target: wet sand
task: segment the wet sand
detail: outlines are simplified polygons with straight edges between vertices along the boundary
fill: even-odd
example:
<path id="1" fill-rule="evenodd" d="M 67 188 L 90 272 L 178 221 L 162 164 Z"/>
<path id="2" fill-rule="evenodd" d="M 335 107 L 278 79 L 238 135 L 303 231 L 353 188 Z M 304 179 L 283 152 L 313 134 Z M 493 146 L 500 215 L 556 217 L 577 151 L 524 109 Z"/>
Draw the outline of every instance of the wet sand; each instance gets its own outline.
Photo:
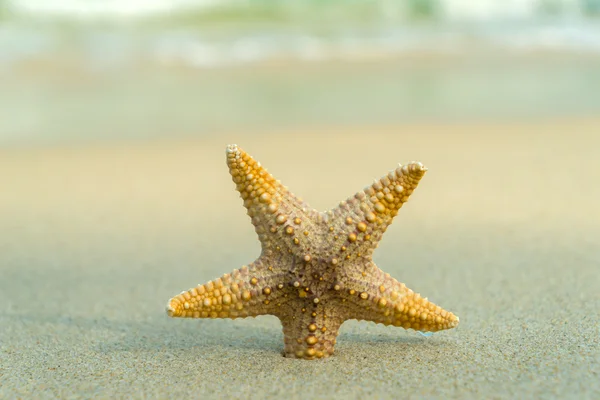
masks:
<path id="1" fill-rule="evenodd" d="M 237 132 L 245 142 L 249 131 L 285 132 L 291 127 L 313 128 L 394 125 L 427 121 L 450 122 L 543 120 L 554 115 L 575 118 L 600 115 L 600 57 L 595 55 L 551 54 L 494 55 L 474 53 L 469 55 L 451 55 L 419 54 L 376 60 L 291 63 L 285 61 L 232 68 L 203 69 L 168 66 L 147 62 L 127 68 L 103 69 L 81 64 L 81 59 L 58 58 L 19 66 L 8 73 L 0 85 L 0 146 L 55 145 L 74 142 L 85 143 L 109 139 L 137 139 L 169 137 L 194 137 Z"/>
<path id="2" fill-rule="evenodd" d="M 600 185 L 600 119 L 576 119 L 541 123 L 367 126 L 362 128 L 301 131 L 278 134 L 225 133 L 217 138 L 120 142 L 49 148 L 0 150 L 0 269 L 0 398 L 124 398 L 273 398 L 333 398 L 596 398 L 600 396 Z M 425 338 L 412 331 L 349 320 L 342 326 L 334 357 L 313 362 L 282 358 L 283 338 L 279 321 L 273 317 L 239 320 L 170 320 L 163 311 L 170 296 L 252 261 L 259 253 L 258 241 L 225 167 L 225 148 L 227 143 L 238 143 L 313 207 L 326 210 L 402 162 L 421 160 L 430 170 L 381 242 L 374 259 L 382 268 L 424 296 L 461 316 L 460 327 Z"/>

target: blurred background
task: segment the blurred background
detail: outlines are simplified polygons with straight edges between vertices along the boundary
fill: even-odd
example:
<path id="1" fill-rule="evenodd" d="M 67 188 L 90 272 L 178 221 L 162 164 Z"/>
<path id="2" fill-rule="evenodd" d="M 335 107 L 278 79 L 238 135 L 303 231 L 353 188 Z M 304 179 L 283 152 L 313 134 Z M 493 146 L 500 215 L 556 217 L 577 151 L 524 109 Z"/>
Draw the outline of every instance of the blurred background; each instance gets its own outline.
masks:
<path id="1" fill-rule="evenodd" d="M 599 370 L 600 249 L 600 0 L 0 0 L 0 398 L 77 397 L 86 392 L 102 398 L 240 397 L 240 379 L 258 396 L 315 397 L 396 397 L 399 392 L 427 398 L 442 397 L 568 398 L 585 390 L 597 391 Z M 374 259 L 385 271 L 461 317 L 461 327 L 426 341 L 415 333 L 354 321 L 343 325 L 336 357 L 314 369 L 284 363 L 280 322 L 274 317 L 228 321 L 169 320 L 162 311 L 171 296 L 251 262 L 259 253 L 259 243 L 225 166 L 225 145 L 236 142 L 313 207 L 325 211 L 401 163 L 421 160 L 430 170 L 383 239 Z"/>
<path id="2" fill-rule="evenodd" d="M 278 0 L 0 0 L 0 147 L 84 142 L 92 140 L 215 135 L 223 132 L 284 131 L 291 128 L 366 126 L 421 122 L 508 121 L 596 115 L 600 109 L 600 0 Z"/>

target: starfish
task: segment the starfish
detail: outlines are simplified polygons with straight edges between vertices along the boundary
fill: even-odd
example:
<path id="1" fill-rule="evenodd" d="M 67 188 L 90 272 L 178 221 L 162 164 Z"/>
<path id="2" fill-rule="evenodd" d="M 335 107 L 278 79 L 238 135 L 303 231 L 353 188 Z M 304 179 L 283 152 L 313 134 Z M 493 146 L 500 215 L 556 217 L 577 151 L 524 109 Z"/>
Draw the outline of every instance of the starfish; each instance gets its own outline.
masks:
<path id="1" fill-rule="evenodd" d="M 228 168 L 250 217 L 262 247 L 261 255 L 253 262 L 217 279 L 183 292 L 169 300 L 166 310 L 169 316 L 191 318 L 238 318 L 271 315 L 277 316 L 283 325 L 284 341 L 284 357 L 315 359 L 332 355 L 341 323 L 350 319 L 363 320 L 425 332 L 431 332 L 456 327 L 460 321 L 458 317 L 427 300 L 377 267 L 371 256 L 387 228 L 412 193 L 427 170 L 420 162 L 411 162 L 392 171 L 327 212 L 317 212 L 293 194 L 237 145 L 229 145 L 226 150 Z"/>

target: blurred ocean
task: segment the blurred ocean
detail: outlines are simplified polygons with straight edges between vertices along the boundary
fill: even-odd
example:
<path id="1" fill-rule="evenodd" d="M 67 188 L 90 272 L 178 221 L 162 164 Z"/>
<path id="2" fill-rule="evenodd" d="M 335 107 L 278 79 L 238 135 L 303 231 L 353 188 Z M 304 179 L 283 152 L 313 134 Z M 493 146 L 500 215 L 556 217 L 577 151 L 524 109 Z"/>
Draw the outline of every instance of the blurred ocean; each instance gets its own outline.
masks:
<path id="1" fill-rule="evenodd" d="M 83 55 L 87 62 L 100 68 L 151 60 L 160 63 L 205 68 L 261 62 L 276 59 L 298 59 L 308 61 L 385 56 L 408 53 L 457 53 L 474 50 L 523 52 L 538 51 L 554 51 L 584 53 L 600 53 L 600 0 L 309 0 L 14 0 L 0 0 L 0 68 L 10 68 L 21 61 L 74 52 Z"/>
<path id="2" fill-rule="evenodd" d="M 0 0 L 0 145 L 51 143 L 114 138 L 141 138 L 170 135 L 198 135 L 268 129 L 307 128 L 314 126 L 373 126 L 418 122 L 496 120 L 600 115 L 600 0 L 153 0 Z"/>

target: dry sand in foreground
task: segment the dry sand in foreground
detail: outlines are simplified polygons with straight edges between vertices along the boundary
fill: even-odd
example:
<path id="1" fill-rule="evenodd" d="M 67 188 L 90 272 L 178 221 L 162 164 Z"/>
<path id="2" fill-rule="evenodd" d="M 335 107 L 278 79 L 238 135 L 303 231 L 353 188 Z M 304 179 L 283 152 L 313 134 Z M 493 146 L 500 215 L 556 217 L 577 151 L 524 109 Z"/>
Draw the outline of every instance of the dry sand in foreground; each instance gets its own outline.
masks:
<path id="1" fill-rule="evenodd" d="M 243 397 L 329 398 L 334 395 L 351 397 L 526 398 L 538 397 L 593 398 L 600 396 L 600 213 L 597 206 L 600 199 L 600 120 L 581 120 L 532 124 L 376 127 L 264 135 L 232 134 L 210 139 L 96 145 L 85 147 L 9 150 L 0 152 L 0 225 L 2 229 L 0 240 L 0 398 L 25 397 L 176 397 L 196 398 Z M 378 264 L 410 287 L 461 317 L 459 328 L 426 338 L 402 329 L 352 321 L 343 325 L 333 358 L 309 362 L 282 358 L 282 330 L 274 316 L 245 320 L 168 320 L 163 309 L 171 295 L 236 268 L 258 256 L 258 242 L 225 167 L 225 144 L 237 142 L 314 208 L 327 209 L 401 163 L 420 159 L 430 170 L 390 228 L 374 257 Z"/>

